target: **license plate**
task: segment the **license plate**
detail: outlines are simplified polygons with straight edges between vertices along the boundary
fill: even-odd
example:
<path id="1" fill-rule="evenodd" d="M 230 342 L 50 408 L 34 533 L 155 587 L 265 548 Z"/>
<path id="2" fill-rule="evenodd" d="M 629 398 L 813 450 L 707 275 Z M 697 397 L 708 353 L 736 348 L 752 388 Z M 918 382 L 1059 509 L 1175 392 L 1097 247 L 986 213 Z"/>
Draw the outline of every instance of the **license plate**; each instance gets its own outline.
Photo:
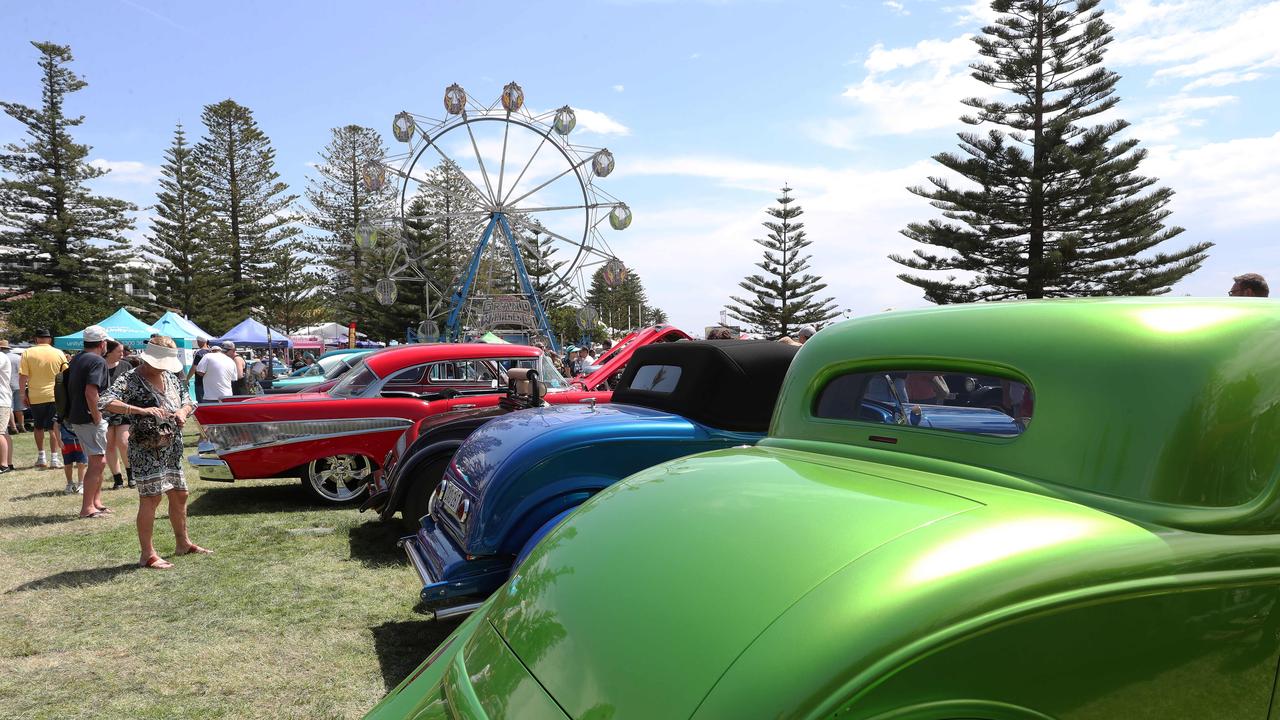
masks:
<path id="1" fill-rule="evenodd" d="M 457 519 L 458 510 L 463 498 L 463 490 L 455 483 L 448 483 L 443 494 L 442 502 L 446 511 Z"/>

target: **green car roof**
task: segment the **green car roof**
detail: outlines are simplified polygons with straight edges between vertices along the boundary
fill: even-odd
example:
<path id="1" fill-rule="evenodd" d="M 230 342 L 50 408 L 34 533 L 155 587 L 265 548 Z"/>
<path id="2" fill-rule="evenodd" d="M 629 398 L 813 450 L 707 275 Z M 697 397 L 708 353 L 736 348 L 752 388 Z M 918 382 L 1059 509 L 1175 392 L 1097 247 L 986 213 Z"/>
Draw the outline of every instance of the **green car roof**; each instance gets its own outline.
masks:
<path id="1" fill-rule="evenodd" d="M 1274 370 L 1280 353 L 1280 303 L 1261 299 L 1124 299 L 990 303 L 881 314 L 851 320 L 822 331 L 806 344 L 791 367 L 765 445 L 802 448 L 861 457 L 879 457 L 885 453 L 943 459 L 1027 481 L 1035 489 L 1169 525 L 1202 530 L 1257 530 L 1280 527 L 1277 478 L 1280 450 L 1280 374 Z M 988 373 L 1025 381 L 1033 390 L 1036 411 L 1025 432 L 1012 439 L 814 417 L 813 398 L 831 379 L 845 372 L 912 368 Z M 890 435 L 893 446 L 871 439 Z"/>

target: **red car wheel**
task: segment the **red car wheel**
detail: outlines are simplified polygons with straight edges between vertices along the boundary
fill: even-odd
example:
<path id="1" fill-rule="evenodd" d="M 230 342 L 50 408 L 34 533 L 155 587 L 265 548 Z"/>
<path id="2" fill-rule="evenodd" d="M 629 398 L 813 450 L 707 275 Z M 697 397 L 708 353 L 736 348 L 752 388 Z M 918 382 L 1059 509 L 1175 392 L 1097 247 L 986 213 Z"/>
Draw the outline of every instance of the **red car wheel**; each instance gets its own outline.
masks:
<path id="1" fill-rule="evenodd" d="M 333 504 L 351 504 L 363 499 L 368 489 L 368 485 L 372 476 L 373 464 L 370 459 L 362 455 L 338 455 L 310 461 L 302 480 L 305 489 L 318 500 Z"/>

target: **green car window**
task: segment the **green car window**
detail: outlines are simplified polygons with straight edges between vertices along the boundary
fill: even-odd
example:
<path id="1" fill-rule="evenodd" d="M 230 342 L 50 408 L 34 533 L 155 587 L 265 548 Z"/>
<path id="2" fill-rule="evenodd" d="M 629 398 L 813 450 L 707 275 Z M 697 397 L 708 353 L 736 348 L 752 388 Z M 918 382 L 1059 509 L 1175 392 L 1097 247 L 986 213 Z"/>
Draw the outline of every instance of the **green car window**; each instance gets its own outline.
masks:
<path id="1" fill-rule="evenodd" d="M 819 418 L 893 424 L 964 433 L 1010 437 L 1020 435 L 1031 421 L 1034 405 L 1031 389 L 1024 382 L 995 376 L 969 373 L 959 373 L 943 369 L 887 369 L 843 374 L 832 379 L 816 397 L 813 414 Z"/>

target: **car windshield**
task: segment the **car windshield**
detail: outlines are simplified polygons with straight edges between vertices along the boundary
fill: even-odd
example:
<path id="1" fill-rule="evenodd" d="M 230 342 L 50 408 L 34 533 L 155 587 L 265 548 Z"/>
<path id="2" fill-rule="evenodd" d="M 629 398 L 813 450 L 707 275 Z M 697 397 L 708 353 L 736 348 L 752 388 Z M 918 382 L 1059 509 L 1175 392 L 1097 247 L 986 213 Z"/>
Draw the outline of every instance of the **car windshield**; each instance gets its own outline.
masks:
<path id="1" fill-rule="evenodd" d="M 497 361 L 503 371 L 500 386 L 506 388 L 507 380 L 505 370 L 513 368 L 524 368 L 536 370 L 540 379 L 548 389 L 566 389 L 570 387 L 569 383 L 559 372 L 555 367 L 553 362 L 545 354 L 535 357 L 529 357 L 502 359 Z"/>
<path id="2" fill-rule="evenodd" d="M 373 384 L 379 380 L 378 376 L 365 366 L 363 357 L 353 369 L 336 385 L 329 391 L 331 397 L 360 397 Z"/>
<path id="3" fill-rule="evenodd" d="M 365 355 L 363 352 L 358 354 L 351 354 L 334 357 L 337 361 L 328 367 L 324 375 L 325 379 L 330 380 L 335 379 L 341 376 L 351 368 L 358 364 Z"/>

